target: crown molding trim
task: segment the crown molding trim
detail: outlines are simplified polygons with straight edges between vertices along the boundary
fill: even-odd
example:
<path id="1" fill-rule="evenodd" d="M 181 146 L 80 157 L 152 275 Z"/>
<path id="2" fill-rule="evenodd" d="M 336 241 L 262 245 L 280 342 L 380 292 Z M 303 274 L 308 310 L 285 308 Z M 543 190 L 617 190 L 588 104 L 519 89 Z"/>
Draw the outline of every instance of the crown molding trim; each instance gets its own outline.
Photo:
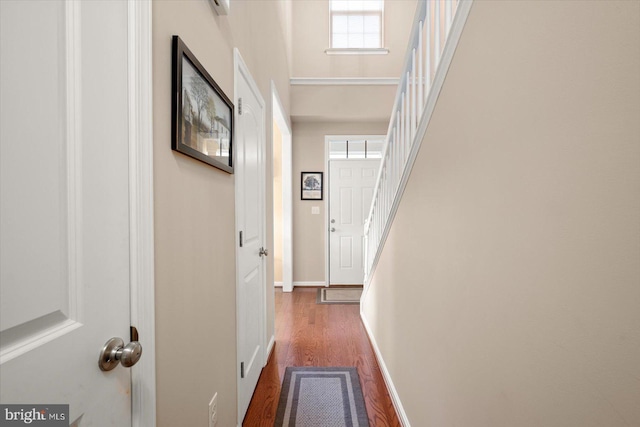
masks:
<path id="1" fill-rule="evenodd" d="M 324 78 L 302 77 L 293 77 L 289 79 L 291 85 L 313 86 L 348 86 L 353 85 L 376 86 L 382 86 L 389 85 L 396 86 L 399 82 L 399 78 L 385 77 L 330 77 Z"/>

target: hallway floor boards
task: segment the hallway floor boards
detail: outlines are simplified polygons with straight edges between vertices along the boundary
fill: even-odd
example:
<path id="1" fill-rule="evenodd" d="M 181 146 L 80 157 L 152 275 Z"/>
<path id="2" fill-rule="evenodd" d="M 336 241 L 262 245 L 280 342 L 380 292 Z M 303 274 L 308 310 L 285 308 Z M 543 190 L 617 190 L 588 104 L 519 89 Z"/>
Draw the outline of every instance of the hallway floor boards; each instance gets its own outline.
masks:
<path id="1" fill-rule="evenodd" d="M 253 427 L 258 426 L 273 427 L 284 371 L 287 366 L 355 366 L 358 371 L 367 411 L 371 427 L 397 427 L 401 425 L 397 417 L 364 327 L 359 316 L 359 305 L 316 305 L 317 288 L 297 288 L 291 293 L 284 293 L 279 289 L 275 290 L 276 342 L 270 358 L 261 375 L 243 423 L 243 427 Z"/>

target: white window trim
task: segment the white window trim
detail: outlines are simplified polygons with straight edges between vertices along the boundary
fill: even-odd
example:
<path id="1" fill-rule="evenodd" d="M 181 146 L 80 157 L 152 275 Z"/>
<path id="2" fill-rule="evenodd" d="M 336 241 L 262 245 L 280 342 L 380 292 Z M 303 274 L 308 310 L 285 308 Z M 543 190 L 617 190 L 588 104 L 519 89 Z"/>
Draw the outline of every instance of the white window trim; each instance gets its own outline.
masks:
<path id="1" fill-rule="evenodd" d="M 328 55 L 385 55 L 389 53 L 389 49 L 385 48 L 329 48 L 324 51 Z"/>

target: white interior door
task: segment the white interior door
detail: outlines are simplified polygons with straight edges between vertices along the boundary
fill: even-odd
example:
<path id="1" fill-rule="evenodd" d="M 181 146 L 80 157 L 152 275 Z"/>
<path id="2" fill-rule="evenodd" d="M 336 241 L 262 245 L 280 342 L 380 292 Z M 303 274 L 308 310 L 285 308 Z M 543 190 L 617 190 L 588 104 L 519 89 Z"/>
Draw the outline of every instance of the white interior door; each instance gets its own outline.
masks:
<path id="1" fill-rule="evenodd" d="M 379 163 L 377 159 L 368 160 L 330 160 L 329 165 L 330 172 L 329 181 L 329 267 L 330 285 L 363 284 L 364 275 L 363 254 L 364 224 L 370 209 Z"/>
<path id="2" fill-rule="evenodd" d="M 262 251 L 265 244 L 265 152 L 265 104 L 246 66 L 236 49 L 235 96 L 236 100 L 235 117 L 235 161 L 234 170 L 236 182 L 236 225 L 238 232 L 237 271 L 237 324 L 238 338 L 237 349 L 239 370 L 238 381 L 238 399 L 239 423 L 243 419 L 249 404 L 265 361 L 265 294 L 266 290 L 265 255 Z"/>
<path id="3" fill-rule="evenodd" d="M 130 322 L 129 303 L 130 258 L 129 251 L 129 171 L 127 62 L 128 6 L 126 2 L 98 1 L 21 1 L 1 0 L 0 4 L 1 106 L 1 195 L 0 378 L 0 401 L 4 404 L 70 404 L 70 423 L 81 426 L 131 425 L 131 370 L 119 366 L 108 373 L 98 368 L 98 353 L 109 338 L 120 337 L 128 343 Z"/>

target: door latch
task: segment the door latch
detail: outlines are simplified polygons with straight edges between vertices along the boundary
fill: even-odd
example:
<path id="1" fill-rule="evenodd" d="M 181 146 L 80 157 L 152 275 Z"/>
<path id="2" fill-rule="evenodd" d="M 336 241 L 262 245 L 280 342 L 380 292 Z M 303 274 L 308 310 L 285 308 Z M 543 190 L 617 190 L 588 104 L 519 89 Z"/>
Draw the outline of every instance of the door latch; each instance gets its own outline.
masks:
<path id="1" fill-rule="evenodd" d="M 130 341 L 139 341 L 139 334 L 137 328 L 134 326 L 130 326 Z"/>

